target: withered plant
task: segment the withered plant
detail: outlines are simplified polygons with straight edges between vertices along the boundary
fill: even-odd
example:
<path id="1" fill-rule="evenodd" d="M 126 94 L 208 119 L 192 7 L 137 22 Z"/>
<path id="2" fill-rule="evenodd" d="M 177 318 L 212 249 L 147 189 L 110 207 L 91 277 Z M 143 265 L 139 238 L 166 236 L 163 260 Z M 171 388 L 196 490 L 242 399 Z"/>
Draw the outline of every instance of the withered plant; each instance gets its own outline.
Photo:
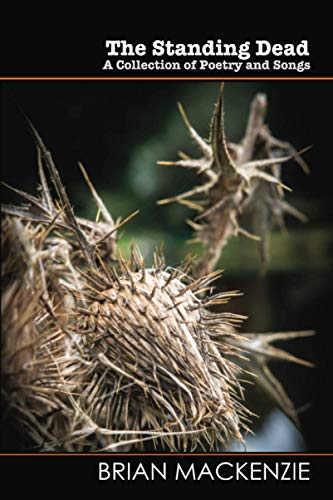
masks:
<path id="1" fill-rule="evenodd" d="M 274 222 L 282 225 L 285 211 L 305 221 L 304 216 L 285 201 L 283 190 L 289 189 L 281 181 L 281 165 L 293 158 L 306 170 L 306 164 L 290 144 L 274 138 L 265 123 L 266 97 L 259 93 L 253 101 L 245 136 L 238 145 L 225 139 L 222 85 L 213 115 L 209 142 L 203 140 L 190 124 L 181 105 L 180 110 L 191 137 L 197 145 L 202 156 L 196 160 L 183 155 L 178 162 L 159 162 L 193 169 L 198 177 L 199 185 L 187 192 L 159 202 L 178 201 L 199 212 L 190 223 L 203 246 L 203 255 L 199 258 L 188 256 L 178 268 L 166 267 L 162 249 L 155 250 L 153 263 L 148 267 L 135 243 L 131 246 L 129 259 L 125 259 L 118 248 L 118 231 L 133 215 L 115 221 L 94 188 L 83 166 L 81 170 L 98 208 L 96 222 L 76 216 L 51 155 L 33 125 L 29 123 L 38 154 L 39 185 L 35 196 L 13 188 L 25 201 L 21 206 L 8 205 L 2 206 L 2 364 L 3 396 L 8 406 L 8 415 L 31 439 L 37 450 L 52 451 L 117 451 L 134 446 L 143 450 L 147 441 L 172 451 L 211 450 L 225 449 L 234 440 L 242 441 L 251 427 L 254 416 L 245 403 L 244 380 L 259 385 L 298 426 L 297 412 L 283 388 L 267 366 L 270 360 L 292 361 L 307 366 L 311 364 L 273 346 L 276 341 L 311 335 L 311 331 L 257 334 L 237 332 L 244 317 L 225 311 L 225 305 L 238 291 L 214 293 L 213 283 L 221 277 L 221 271 L 215 269 L 228 238 L 242 233 L 259 241 L 263 260 L 268 258 L 267 236 Z M 244 213 L 251 214 L 252 231 L 241 226 Z"/>

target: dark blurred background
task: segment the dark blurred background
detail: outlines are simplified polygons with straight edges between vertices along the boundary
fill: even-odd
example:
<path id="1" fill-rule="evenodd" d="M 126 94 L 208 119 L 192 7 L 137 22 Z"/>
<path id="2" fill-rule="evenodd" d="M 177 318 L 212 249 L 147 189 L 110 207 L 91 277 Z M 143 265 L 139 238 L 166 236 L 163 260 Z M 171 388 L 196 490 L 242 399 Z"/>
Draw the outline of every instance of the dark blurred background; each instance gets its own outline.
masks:
<path id="1" fill-rule="evenodd" d="M 157 160 L 175 160 L 179 149 L 193 156 L 197 154 L 175 105 L 181 100 L 192 124 L 203 137 L 209 137 L 209 124 L 218 90 L 218 82 L 27 82 L 2 82 L 1 145 L 2 181 L 33 194 L 37 183 L 36 150 L 19 107 L 30 117 L 53 156 L 78 215 L 95 218 L 96 210 L 76 163 L 81 161 L 114 217 L 128 215 L 139 208 L 141 213 L 127 225 L 120 243 L 125 252 L 133 238 L 138 242 L 145 257 L 150 260 L 155 246 L 163 241 L 168 265 L 174 266 L 182 260 L 187 252 L 200 252 L 200 247 L 186 244 L 192 233 L 183 221 L 192 215 L 191 211 L 178 205 L 156 206 L 156 200 L 190 189 L 195 182 L 193 173 L 180 168 L 156 166 Z M 261 275 L 257 244 L 243 237 L 231 241 L 224 250 L 220 265 L 225 271 L 220 286 L 224 289 L 241 289 L 245 295 L 229 303 L 229 309 L 249 316 L 241 331 L 273 331 L 315 329 L 316 337 L 292 342 L 281 346 L 317 364 L 315 370 L 280 363 L 272 367 L 300 411 L 302 435 L 261 394 L 249 389 L 249 406 L 262 417 L 255 422 L 256 437 L 247 440 L 247 451 L 332 451 L 332 361 L 333 347 L 331 325 L 332 249 L 332 205 L 331 162 L 333 145 L 331 119 L 333 108 L 333 82 L 227 82 L 225 92 L 226 127 L 228 138 L 234 142 L 239 141 L 243 134 L 251 100 L 258 90 L 267 94 L 269 104 L 267 121 L 275 137 L 291 142 L 297 149 L 314 144 L 304 157 L 312 171 L 308 177 L 295 162 L 290 161 L 283 168 L 285 183 L 294 189 L 287 196 L 288 201 L 308 216 L 309 222 L 305 225 L 287 216 L 287 235 L 274 230 L 271 240 L 271 258 L 266 276 Z M 2 201 L 21 202 L 14 193 L 2 188 Z"/>

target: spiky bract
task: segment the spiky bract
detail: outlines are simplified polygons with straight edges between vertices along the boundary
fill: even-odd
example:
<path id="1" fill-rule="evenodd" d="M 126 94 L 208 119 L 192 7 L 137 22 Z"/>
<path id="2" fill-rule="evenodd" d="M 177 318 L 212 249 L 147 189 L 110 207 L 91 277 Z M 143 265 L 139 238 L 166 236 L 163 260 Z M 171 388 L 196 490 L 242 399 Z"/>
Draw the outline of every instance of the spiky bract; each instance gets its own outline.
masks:
<path id="1" fill-rule="evenodd" d="M 283 226 L 283 215 L 286 211 L 304 222 L 307 218 L 284 200 L 283 189 L 290 189 L 282 183 L 280 175 L 280 165 L 294 157 L 305 171 L 309 171 L 306 163 L 289 143 L 275 139 L 264 122 L 267 104 L 265 95 L 257 94 L 252 103 L 246 131 L 243 139 L 237 144 L 227 141 L 224 124 L 223 99 L 223 84 L 222 84 L 212 118 L 210 138 L 208 142 L 201 138 L 189 122 L 181 105 L 178 105 L 191 137 L 203 156 L 197 159 L 192 159 L 181 153 L 182 159 L 178 161 L 159 161 L 159 165 L 174 165 L 195 170 L 201 181 L 199 185 L 184 193 L 160 201 L 159 204 L 174 202 L 184 204 L 200 213 L 195 219 L 188 222 L 195 231 L 194 239 L 203 243 L 204 252 L 196 271 L 197 275 L 205 274 L 216 267 L 224 246 L 230 237 L 241 234 L 259 241 L 262 259 L 266 261 L 268 257 L 268 236 L 271 226 L 275 223 Z M 245 212 L 250 214 L 251 219 L 252 233 L 240 226 L 240 220 Z"/>

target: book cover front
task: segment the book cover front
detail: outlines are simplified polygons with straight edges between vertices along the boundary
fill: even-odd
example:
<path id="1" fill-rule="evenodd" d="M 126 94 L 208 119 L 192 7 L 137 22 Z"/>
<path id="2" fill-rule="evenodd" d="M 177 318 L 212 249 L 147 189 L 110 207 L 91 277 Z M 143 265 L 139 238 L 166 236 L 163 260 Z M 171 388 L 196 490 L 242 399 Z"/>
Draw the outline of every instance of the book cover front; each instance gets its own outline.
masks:
<path id="1" fill-rule="evenodd" d="M 332 341 L 330 295 L 332 283 L 332 202 L 330 176 L 333 73 L 323 56 L 323 40 L 307 35 L 288 37 L 214 35 L 188 38 L 160 34 L 148 39 L 110 30 L 106 36 L 100 34 L 80 39 L 49 40 L 47 60 L 40 50 L 40 41 L 32 37 L 25 41 L 25 58 L 17 58 L 21 40 L 15 38 L 4 55 L 1 73 L 2 226 L 1 463 L 8 473 L 19 470 L 24 485 L 37 480 L 37 476 L 59 474 L 74 484 L 77 473 L 83 481 L 125 488 L 127 483 L 192 483 L 218 487 L 280 483 L 300 486 L 327 481 L 332 458 L 330 398 Z"/>

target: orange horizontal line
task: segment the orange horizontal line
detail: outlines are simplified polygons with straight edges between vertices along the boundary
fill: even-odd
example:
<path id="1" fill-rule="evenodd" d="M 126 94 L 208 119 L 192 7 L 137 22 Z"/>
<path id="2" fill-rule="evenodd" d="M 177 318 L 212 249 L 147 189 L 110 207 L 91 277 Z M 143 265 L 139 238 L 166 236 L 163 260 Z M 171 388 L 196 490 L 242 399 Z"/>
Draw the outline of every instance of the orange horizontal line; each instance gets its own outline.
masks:
<path id="1" fill-rule="evenodd" d="M 110 80 L 117 81 L 189 81 L 256 81 L 260 80 L 267 81 L 333 81 L 333 77 L 277 77 L 216 77 L 88 77 L 63 77 L 65 76 L 57 77 L 12 77 L 8 76 L 4 77 L 0 77 L 0 81 L 43 81 L 108 81 Z"/>
<path id="2" fill-rule="evenodd" d="M 333 457 L 333 453 L 168 453 L 98 453 L 72 453 L 67 453 L 0 453 L 0 456 L 6 457 L 13 456 L 27 456 L 31 457 L 36 456 L 59 456 L 63 457 L 68 456 L 99 456 L 103 457 L 107 456 L 118 457 L 116 456 L 133 457 L 141 456 L 156 457 L 165 456 L 186 457 L 193 456 L 191 457 L 202 456 L 207 457 L 211 456 L 215 457 L 240 456 L 262 456 L 266 457 L 271 456 L 302 456 L 313 457 L 317 456 L 324 457 Z"/>

